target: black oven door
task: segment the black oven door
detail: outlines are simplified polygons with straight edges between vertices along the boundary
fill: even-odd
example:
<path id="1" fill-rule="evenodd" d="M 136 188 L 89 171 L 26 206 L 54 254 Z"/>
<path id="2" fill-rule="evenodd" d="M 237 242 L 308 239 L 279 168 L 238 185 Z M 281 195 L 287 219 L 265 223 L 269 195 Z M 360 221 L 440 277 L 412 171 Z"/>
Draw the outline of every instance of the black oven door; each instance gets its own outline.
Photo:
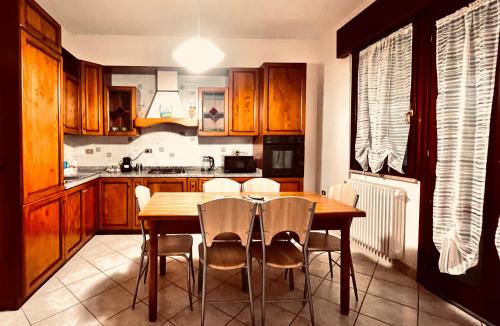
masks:
<path id="1" fill-rule="evenodd" d="M 263 177 L 303 177 L 304 173 L 304 148 L 303 144 L 267 144 L 264 146 L 263 161 Z"/>

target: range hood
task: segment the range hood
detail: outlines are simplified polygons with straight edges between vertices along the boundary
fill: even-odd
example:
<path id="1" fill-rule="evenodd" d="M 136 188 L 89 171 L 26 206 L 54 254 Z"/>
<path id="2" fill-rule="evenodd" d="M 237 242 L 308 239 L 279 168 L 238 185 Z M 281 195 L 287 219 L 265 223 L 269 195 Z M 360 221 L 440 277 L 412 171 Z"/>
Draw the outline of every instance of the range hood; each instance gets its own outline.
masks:
<path id="1" fill-rule="evenodd" d="M 157 124 L 170 123 L 175 123 L 190 127 L 197 127 L 198 123 L 197 119 L 193 119 L 188 117 L 180 99 L 178 89 L 178 76 L 177 71 L 157 71 L 157 85 L 155 94 L 145 118 L 137 118 L 134 122 L 135 127 L 141 128 L 150 127 Z"/>

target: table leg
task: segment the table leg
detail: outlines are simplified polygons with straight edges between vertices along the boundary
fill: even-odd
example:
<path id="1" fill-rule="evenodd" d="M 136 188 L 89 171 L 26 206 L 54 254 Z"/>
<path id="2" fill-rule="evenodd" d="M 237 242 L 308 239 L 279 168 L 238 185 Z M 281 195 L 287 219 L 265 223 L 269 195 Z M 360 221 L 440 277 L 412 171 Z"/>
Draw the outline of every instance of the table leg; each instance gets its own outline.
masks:
<path id="1" fill-rule="evenodd" d="M 347 315 L 349 314 L 350 290 L 349 269 L 350 271 L 350 259 L 351 255 L 350 250 L 350 219 L 345 219 L 342 224 L 341 231 L 341 277 L 340 281 L 341 289 L 341 313 Z"/>
<path id="2" fill-rule="evenodd" d="M 162 276 L 166 275 L 166 258 L 165 256 L 161 256 L 160 259 L 160 275 Z"/>
<path id="3" fill-rule="evenodd" d="M 156 221 L 150 221 L 149 224 L 150 244 L 149 249 L 149 308 L 149 319 L 152 323 L 157 320 L 157 264 L 158 242 L 158 226 Z"/>

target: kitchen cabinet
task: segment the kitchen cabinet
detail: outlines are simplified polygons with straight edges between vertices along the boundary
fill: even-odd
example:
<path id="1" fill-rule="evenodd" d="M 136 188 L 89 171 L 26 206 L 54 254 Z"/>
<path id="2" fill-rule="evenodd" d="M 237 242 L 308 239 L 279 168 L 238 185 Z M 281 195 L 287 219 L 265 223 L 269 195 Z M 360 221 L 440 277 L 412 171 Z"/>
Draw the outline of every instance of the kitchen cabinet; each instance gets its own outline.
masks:
<path id="1" fill-rule="evenodd" d="M 20 36 L 21 45 L 22 109 L 22 180 L 24 205 L 62 191 L 63 176 L 62 161 L 62 132 L 59 109 L 59 93 L 61 77 L 61 56 L 36 38 L 21 29 Z"/>
<path id="2" fill-rule="evenodd" d="M 156 192 L 188 192 L 188 183 L 187 178 L 147 178 L 143 184 L 150 189 L 152 196 Z"/>
<path id="3" fill-rule="evenodd" d="M 259 101 L 259 70 L 252 68 L 235 68 L 229 70 L 229 135 L 240 136 L 254 136 L 258 135 Z"/>
<path id="4" fill-rule="evenodd" d="M 82 191 L 83 225 L 83 235 L 86 241 L 93 236 L 97 230 L 98 226 L 99 216 L 99 185 L 97 179 L 85 185 Z"/>
<path id="5" fill-rule="evenodd" d="M 302 135 L 305 133 L 306 99 L 306 63 L 266 63 L 261 66 L 263 76 L 262 81 L 262 98 L 261 111 L 262 135 Z"/>
<path id="6" fill-rule="evenodd" d="M 102 178 L 100 182 L 100 230 L 120 230 L 129 229 L 132 225 L 131 221 L 133 204 L 132 178 Z"/>
<path id="7" fill-rule="evenodd" d="M 104 129 L 106 135 L 127 136 L 137 136 L 137 131 L 134 127 L 134 121 L 136 117 L 136 95 L 137 91 L 136 87 L 122 86 L 108 86 L 105 99 L 104 112 Z"/>
<path id="8" fill-rule="evenodd" d="M 81 118 L 80 101 L 80 97 L 79 82 L 77 78 L 65 72 L 64 74 L 63 89 L 63 100 L 64 122 L 64 134 L 81 134 Z"/>
<path id="9" fill-rule="evenodd" d="M 199 87 L 198 89 L 199 103 L 199 125 L 198 136 L 228 136 L 228 89 L 223 87 L 215 87 L 207 88 Z"/>
<path id="10" fill-rule="evenodd" d="M 62 218 L 64 210 L 63 207 L 63 194 L 59 193 L 40 201 L 23 207 L 23 247 L 24 291 L 26 295 L 38 286 L 60 266 L 64 259 L 62 239 Z M 15 266 L 9 266 L 11 269 Z"/>
<path id="11" fill-rule="evenodd" d="M 81 103 L 82 123 L 82 134 L 87 135 L 103 135 L 103 124 L 102 87 L 102 66 L 93 63 L 82 61 L 81 63 L 80 80 Z"/>
<path id="12" fill-rule="evenodd" d="M 63 245 L 65 257 L 70 257 L 80 248 L 83 242 L 82 208 L 83 202 L 83 187 L 79 186 L 64 192 L 64 207 L 63 230 Z"/>
<path id="13" fill-rule="evenodd" d="M 280 183 L 280 191 L 283 192 L 302 192 L 303 190 L 303 178 L 270 178 L 273 180 L 279 183 Z"/>
<path id="14" fill-rule="evenodd" d="M 20 26 L 46 45 L 53 50 L 57 52 L 61 52 L 61 26 L 51 17 L 33 0 L 19 0 L 19 20 Z"/>

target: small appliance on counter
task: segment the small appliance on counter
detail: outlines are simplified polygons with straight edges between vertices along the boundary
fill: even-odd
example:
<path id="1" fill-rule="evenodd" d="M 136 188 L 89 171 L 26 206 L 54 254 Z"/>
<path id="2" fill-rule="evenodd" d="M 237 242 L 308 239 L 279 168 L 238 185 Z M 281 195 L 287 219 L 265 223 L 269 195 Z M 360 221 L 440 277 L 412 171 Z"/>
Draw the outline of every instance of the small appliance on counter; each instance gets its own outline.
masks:
<path id="1" fill-rule="evenodd" d="M 224 156 L 224 173 L 252 173 L 256 172 L 256 162 L 253 156 L 243 156 L 237 155 L 239 156 Z"/>
<path id="2" fill-rule="evenodd" d="M 210 156 L 203 156 L 202 158 L 201 167 L 201 171 L 212 171 L 214 168 L 214 158 Z"/>
<path id="3" fill-rule="evenodd" d="M 132 165 L 132 159 L 129 157 L 123 157 L 121 164 L 120 163 L 120 168 L 121 172 L 130 172 L 133 170 Z"/>

